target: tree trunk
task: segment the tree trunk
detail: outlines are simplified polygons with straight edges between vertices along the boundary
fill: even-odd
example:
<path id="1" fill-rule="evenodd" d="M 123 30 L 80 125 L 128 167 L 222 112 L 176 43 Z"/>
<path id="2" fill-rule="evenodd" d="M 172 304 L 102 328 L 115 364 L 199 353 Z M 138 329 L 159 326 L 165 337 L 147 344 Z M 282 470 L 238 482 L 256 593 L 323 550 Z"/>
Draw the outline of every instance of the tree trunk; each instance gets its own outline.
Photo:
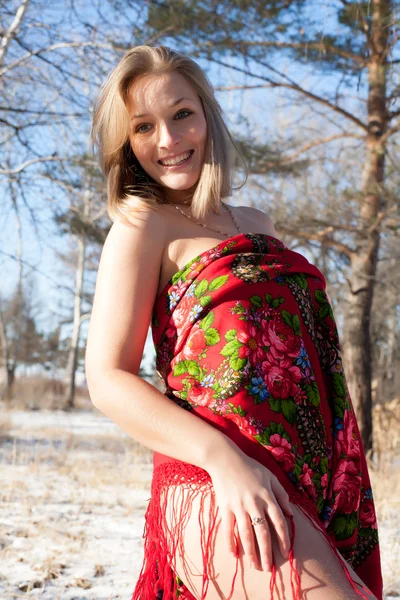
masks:
<path id="1" fill-rule="evenodd" d="M 8 343 L 3 315 L 0 305 L 0 400 L 9 400 L 8 393 L 8 364 L 9 360 L 8 355 Z"/>
<path id="2" fill-rule="evenodd" d="M 78 258 L 76 274 L 76 280 L 74 304 L 73 326 L 67 366 L 66 370 L 67 386 L 65 397 L 67 404 L 67 409 L 73 409 L 74 405 L 76 386 L 76 372 L 78 359 L 79 343 L 79 339 L 81 320 L 82 291 L 83 287 L 84 273 L 86 242 L 84 234 L 78 238 Z"/>
<path id="3" fill-rule="evenodd" d="M 351 257 L 351 274 L 349 284 L 348 308 L 345 319 L 344 339 L 345 343 L 344 359 L 350 394 L 353 401 L 364 447 L 366 452 L 372 449 L 372 394 L 371 309 L 380 239 L 379 222 L 379 214 L 382 209 L 382 184 L 384 180 L 384 168 L 385 156 L 381 141 L 381 137 L 387 129 L 388 117 L 386 103 L 386 90 L 387 64 L 386 55 L 389 29 L 390 11 L 390 2 L 386 0 L 372 0 L 372 22 L 370 34 L 370 57 L 368 71 L 368 123 L 369 129 L 366 142 L 366 154 L 363 175 L 362 191 L 363 195 L 360 208 L 360 226 L 364 234 L 357 243 L 357 251 Z"/>

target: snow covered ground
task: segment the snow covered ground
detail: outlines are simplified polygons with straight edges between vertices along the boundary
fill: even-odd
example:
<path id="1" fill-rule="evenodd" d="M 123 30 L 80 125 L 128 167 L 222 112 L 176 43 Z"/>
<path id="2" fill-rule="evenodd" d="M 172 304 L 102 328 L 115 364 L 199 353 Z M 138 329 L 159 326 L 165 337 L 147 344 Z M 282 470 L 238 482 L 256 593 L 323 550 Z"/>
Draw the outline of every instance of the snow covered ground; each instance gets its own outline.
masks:
<path id="1" fill-rule="evenodd" d="M 0 444 L 0 599 L 39 598 L 43 600 L 129 600 L 138 576 L 142 560 L 144 513 L 150 496 L 151 454 L 137 444 L 109 420 L 95 410 L 68 413 L 57 411 L 12 411 L 2 414 L 3 434 Z M 387 599 L 400 597 L 400 514 L 398 501 L 381 507 L 384 518 L 379 524 L 385 585 Z M 399 487 L 397 482 L 388 493 Z"/>

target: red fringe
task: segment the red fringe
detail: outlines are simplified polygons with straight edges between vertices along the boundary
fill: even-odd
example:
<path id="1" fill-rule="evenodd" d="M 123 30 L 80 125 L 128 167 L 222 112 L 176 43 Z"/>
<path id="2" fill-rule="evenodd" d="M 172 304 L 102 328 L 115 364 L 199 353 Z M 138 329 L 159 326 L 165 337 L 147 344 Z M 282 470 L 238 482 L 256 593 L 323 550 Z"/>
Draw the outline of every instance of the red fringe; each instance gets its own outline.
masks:
<path id="1" fill-rule="evenodd" d="M 144 561 L 131 600 L 177 600 L 195 600 L 189 590 L 179 588 L 176 578 L 176 554 L 184 555 L 183 533 L 191 513 L 192 500 L 201 493 L 201 509 L 198 516 L 201 534 L 201 545 L 203 561 L 203 571 L 201 600 L 206 598 L 210 576 L 209 570 L 211 559 L 210 551 L 218 513 L 210 475 L 204 470 L 194 465 L 178 461 L 162 463 L 154 468 L 151 490 L 151 498 L 145 514 L 144 540 Z M 316 523 L 316 507 L 297 492 L 288 492 L 290 501 L 298 507 L 313 526 L 318 528 L 329 543 L 355 592 L 366 600 L 367 596 L 357 587 L 340 556 L 332 540 L 323 528 Z M 301 600 L 301 582 L 300 575 L 294 565 L 294 555 L 295 525 L 294 518 L 290 516 L 291 524 L 291 544 L 288 558 L 291 570 L 290 579 L 293 600 Z M 186 501 L 178 503 L 180 510 L 178 515 L 174 510 L 172 521 L 173 527 L 169 530 L 166 518 L 167 504 L 171 499 L 173 507 L 176 492 L 184 489 L 187 493 Z M 270 600 L 274 600 L 277 570 L 273 563 L 270 584 Z M 204 499 L 209 496 L 211 501 L 208 529 L 204 522 Z M 232 598 L 239 564 L 238 553 L 236 553 L 236 568 L 228 600 Z M 169 499 L 166 492 L 172 489 L 172 495 Z M 362 586 L 363 590 L 368 593 L 368 587 Z M 182 577 L 188 572 L 185 564 L 185 572 Z M 238 540 L 235 532 L 236 545 Z"/>

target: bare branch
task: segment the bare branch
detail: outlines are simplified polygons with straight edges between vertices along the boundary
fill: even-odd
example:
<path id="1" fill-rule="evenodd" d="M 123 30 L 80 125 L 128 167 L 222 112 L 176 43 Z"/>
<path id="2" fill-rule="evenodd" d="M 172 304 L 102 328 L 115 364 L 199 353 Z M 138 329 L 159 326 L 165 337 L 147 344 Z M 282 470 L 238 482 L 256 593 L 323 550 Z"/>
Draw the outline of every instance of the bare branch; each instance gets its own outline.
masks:
<path id="1" fill-rule="evenodd" d="M 363 67 L 366 61 L 360 56 L 325 43 L 323 40 L 312 42 L 305 41 L 296 43 L 294 42 L 281 42 L 272 40 L 264 41 L 247 41 L 243 40 L 236 42 L 230 39 L 229 45 L 234 47 L 236 46 L 240 48 L 245 47 L 267 47 L 286 48 L 312 50 L 320 50 L 322 54 L 329 54 L 336 55 L 350 59 Z M 209 46 L 210 42 L 206 42 L 199 46 Z M 216 47 L 220 44 L 213 42 L 213 46 Z"/>
<path id="2" fill-rule="evenodd" d="M 22 259 L 17 257 L 13 254 L 7 252 L 1 249 L 0 248 L 0 253 L 10 259 L 17 262 L 19 261 L 26 267 L 32 271 L 43 277 L 52 283 L 55 287 L 55 288 L 67 291 L 74 295 L 75 294 L 75 290 L 67 285 L 61 284 L 41 270 L 34 265 Z"/>
<path id="3" fill-rule="evenodd" d="M 386 217 L 390 214 L 398 210 L 398 207 L 395 205 L 386 210 L 379 213 L 375 221 L 368 230 L 368 233 L 371 234 L 380 227 L 380 225 L 385 218 Z"/>
<path id="4" fill-rule="evenodd" d="M 21 23 L 26 12 L 29 4 L 29 0 L 22 0 L 21 4 L 18 8 L 16 12 L 15 17 L 9 28 L 4 35 L 1 41 L 0 46 L 0 65 L 3 64 L 4 59 L 8 48 L 11 41 L 15 37 L 19 30 Z"/>
<path id="5" fill-rule="evenodd" d="M 298 230 L 288 227 L 278 221 L 275 224 L 276 229 L 279 231 L 297 238 L 299 237 L 308 240 L 316 240 L 321 242 L 324 244 L 334 248 L 345 255 L 350 259 L 354 255 L 356 251 L 342 242 L 339 242 L 326 236 L 334 231 L 334 227 L 328 227 L 322 231 L 313 233 L 313 232 Z"/>
<path id="6" fill-rule="evenodd" d="M 36 163 L 42 162 L 59 161 L 64 160 L 60 157 L 54 156 L 49 156 L 45 157 L 40 157 L 28 160 L 21 164 L 17 167 L 13 169 L 0 169 L 0 175 L 13 175 L 17 174 L 21 172 L 29 166 Z"/>
<path id="7" fill-rule="evenodd" d="M 330 102 L 330 101 L 304 89 L 298 84 L 292 84 L 274 81 L 265 76 L 250 72 L 249 70 L 229 64 L 214 58 L 209 58 L 208 60 L 220 65 L 240 72 L 252 77 L 269 82 L 269 87 L 273 88 L 277 87 L 281 87 L 292 90 L 305 96 L 325 106 L 347 118 L 365 131 L 368 131 L 368 125 L 364 123 L 359 119 L 344 109 Z"/>
<path id="8" fill-rule="evenodd" d="M 339 139 L 351 137 L 350 138 L 364 139 L 366 136 L 349 133 L 341 133 L 339 134 L 335 134 L 327 137 L 312 141 L 306 144 L 295 152 L 288 156 L 283 158 L 278 161 L 282 164 L 287 164 L 292 162 L 296 160 L 299 155 L 313 148 L 330 142 Z M 269 166 L 273 166 L 277 163 L 269 162 L 271 163 L 265 163 Z"/>
<path id="9" fill-rule="evenodd" d="M 400 122 L 395 125 L 387 130 L 380 138 L 380 140 L 379 140 L 381 144 L 385 144 L 389 137 L 393 135 L 395 133 L 400 130 Z"/>
<path id="10" fill-rule="evenodd" d="M 350 225 L 338 224 L 333 224 L 328 222 L 321 219 L 314 218 L 310 220 L 310 223 L 321 226 L 331 228 L 333 228 L 334 231 L 338 230 L 348 231 L 355 234 L 362 235 L 362 233 L 358 227 Z"/>
<path id="11" fill-rule="evenodd" d="M 92 47 L 111 50 L 112 51 L 118 50 L 118 48 L 110 44 L 94 42 L 85 42 L 82 41 L 78 42 L 64 42 L 51 45 L 47 47 L 29 51 L 23 56 L 0 69 L 0 77 L 4 75 L 7 72 L 19 66 L 34 56 L 39 56 L 45 53 L 65 48 L 79 48 Z M 121 51 L 125 51 L 125 49 L 121 49 Z"/>

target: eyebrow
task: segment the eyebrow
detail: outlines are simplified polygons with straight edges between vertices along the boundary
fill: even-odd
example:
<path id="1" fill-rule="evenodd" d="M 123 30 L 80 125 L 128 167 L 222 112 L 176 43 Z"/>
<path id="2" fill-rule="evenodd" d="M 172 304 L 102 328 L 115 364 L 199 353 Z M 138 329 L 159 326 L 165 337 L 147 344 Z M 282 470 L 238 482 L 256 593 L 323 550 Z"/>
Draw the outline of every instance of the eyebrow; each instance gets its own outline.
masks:
<path id="1" fill-rule="evenodd" d="M 192 100 L 188 98 L 180 98 L 175 101 L 169 106 L 170 108 L 175 106 L 185 100 L 192 102 Z M 136 114 L 138 115 L 133 115 L 131 120 L 135 119 L 136 118 L 140 118 L 145 117 L 150 115 L 146 114 Z"/>

